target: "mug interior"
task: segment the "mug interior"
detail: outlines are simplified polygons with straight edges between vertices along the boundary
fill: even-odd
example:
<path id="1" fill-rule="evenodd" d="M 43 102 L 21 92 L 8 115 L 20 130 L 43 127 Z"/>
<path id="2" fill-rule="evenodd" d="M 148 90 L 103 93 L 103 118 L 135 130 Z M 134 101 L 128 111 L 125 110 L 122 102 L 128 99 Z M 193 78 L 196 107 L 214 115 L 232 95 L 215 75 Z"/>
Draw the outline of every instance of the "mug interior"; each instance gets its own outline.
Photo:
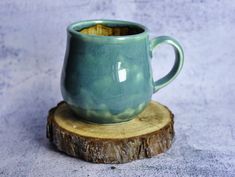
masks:
<path id="1" fill-rule="evenodd" d="M 140 34 L 145 32 L 145 28 L 139 25 L 131 22 L 110 20 L 105 20 L 103 21 L 93 21 L 79 22 L 72 27 L 75 32 L 76 30 L 76 32 L 88 35 L 103 36 L 124 36 L 135 35 Z"/>

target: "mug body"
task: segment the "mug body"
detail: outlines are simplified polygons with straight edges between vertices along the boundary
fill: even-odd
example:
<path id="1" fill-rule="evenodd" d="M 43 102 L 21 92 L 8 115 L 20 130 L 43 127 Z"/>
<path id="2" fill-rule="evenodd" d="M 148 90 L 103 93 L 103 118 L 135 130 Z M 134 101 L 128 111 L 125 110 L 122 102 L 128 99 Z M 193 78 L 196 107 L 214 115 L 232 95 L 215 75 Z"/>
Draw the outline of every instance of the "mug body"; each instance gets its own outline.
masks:
<path id="1" fill-rule="evenodd" d="M 111 20 L 93 20 L 89 21 L 83 21 L 72 24 L 67 29 L 68 33 L 66 53 L 61 78 L 61 89 L 63 98 L 70 106 L 78 116 L 79 119 L 86 121 L 98 123 L 114 123 L 126 121 L 131 119 L 142 111 L 150 101 L 153 91 L 153 84 L 152 73 L 150 63 L 150 55 L 148 33 L 147 29 L 143 26 L 135 23 L 123 21 Z M 79 31 L 83 30 L 97 24 L 101 24 L 111 28 L 124 27 L 134 29 L 135 33 L 121 36 L 103 36 L 84 34 Z"/>

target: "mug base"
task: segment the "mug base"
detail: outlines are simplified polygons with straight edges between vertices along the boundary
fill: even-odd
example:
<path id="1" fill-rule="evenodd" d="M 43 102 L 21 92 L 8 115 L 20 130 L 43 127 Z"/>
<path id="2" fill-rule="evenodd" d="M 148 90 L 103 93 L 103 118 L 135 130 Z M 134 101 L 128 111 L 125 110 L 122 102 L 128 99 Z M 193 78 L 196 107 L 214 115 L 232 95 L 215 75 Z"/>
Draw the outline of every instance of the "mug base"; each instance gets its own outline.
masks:
<path id="1" fill-rule="evenodd" d="M 70 105 L 67 103 L 75 115 L 78 120 L 90 123 L 106 124 L 110 124 L 117 123 L 126 122 L 131 120 L 145 109 L 147 105 L 146 103 L 139 104 L 137 108 L 136 109 L 130 108 L 126 108 L 123 112 L 116 114 L 112 114 L 110 111 L 106 110 L 91 110 L 79 108 L 74 106 Z"/>

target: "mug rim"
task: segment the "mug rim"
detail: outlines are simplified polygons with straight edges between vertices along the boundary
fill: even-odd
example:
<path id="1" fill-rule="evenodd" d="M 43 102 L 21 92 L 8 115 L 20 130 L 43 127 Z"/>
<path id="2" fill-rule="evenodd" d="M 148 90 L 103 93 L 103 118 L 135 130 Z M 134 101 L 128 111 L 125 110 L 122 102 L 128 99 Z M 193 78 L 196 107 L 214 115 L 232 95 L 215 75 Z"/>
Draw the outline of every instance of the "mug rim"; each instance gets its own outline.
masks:
<path id="1" fill-rule="evenodd" d="M 148 34 L 149 31 L 148 28 L 141 24 L 135 22 L 120 20 L 99 19 L 93 19 L 95 20 L 84 20 L 75 22 L 70 24 L 67 28 L 67 32 L 73 36 L 77 36 L 94 39 L 105 39 L 107 40 L 112 39 L 117 40 L 136 39 L 140 39 L 145 38 Z M 120 36 L 102 36 L 86 34 L 80 32 L 74 29 L 77 27 L 83 28 L 90 25 L 95 25 L 97 24 L 111 24 L 128 25 L 132 25 L 139 28 L 143 30 L 143 31 L 137 34 L 133 34 Z"/>

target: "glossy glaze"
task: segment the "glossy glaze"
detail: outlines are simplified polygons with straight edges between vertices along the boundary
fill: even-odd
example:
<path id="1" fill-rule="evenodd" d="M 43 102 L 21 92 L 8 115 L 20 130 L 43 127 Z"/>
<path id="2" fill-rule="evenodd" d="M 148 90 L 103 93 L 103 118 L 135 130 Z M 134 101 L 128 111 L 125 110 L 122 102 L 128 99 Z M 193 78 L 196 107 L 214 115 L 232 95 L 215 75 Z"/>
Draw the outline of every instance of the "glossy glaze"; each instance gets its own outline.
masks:
<path id="1" fill-rule="evenodd" d="M 99 123 L 113 123 L 127 121 L 142 111 L 149 102 L 153 93 L 158 90 L 156 84 L 162 85 L 153 81 L 150 63 L 151 48 L 153 48 L 158 44 L 155 40 L 150 43 L 148 36 L 148 30 L 141 25 L 130 22 L 109 20 L 97 20 L 95 21 L 85 21 L 72 24 L 68 28 L 68 36 L 66 53 L 61 80 L 61 90 L 64 99 L 82 120 Z M 135 25 L 139 28 L 143 28 L 143 32 L 139 34 L 123 36 L 99 36 L 83 34 L 77 31 L 85 27 L 93 25 L 98 23 L 111 26 L 122 25 Z M 182 55 L 180 61 L 180 66 L 176 66 L 178 62 L 172 72 L 174 76 L 177 75 L 182 65 Z M 172 81 L 168 78 L 164 83 Z"/>

